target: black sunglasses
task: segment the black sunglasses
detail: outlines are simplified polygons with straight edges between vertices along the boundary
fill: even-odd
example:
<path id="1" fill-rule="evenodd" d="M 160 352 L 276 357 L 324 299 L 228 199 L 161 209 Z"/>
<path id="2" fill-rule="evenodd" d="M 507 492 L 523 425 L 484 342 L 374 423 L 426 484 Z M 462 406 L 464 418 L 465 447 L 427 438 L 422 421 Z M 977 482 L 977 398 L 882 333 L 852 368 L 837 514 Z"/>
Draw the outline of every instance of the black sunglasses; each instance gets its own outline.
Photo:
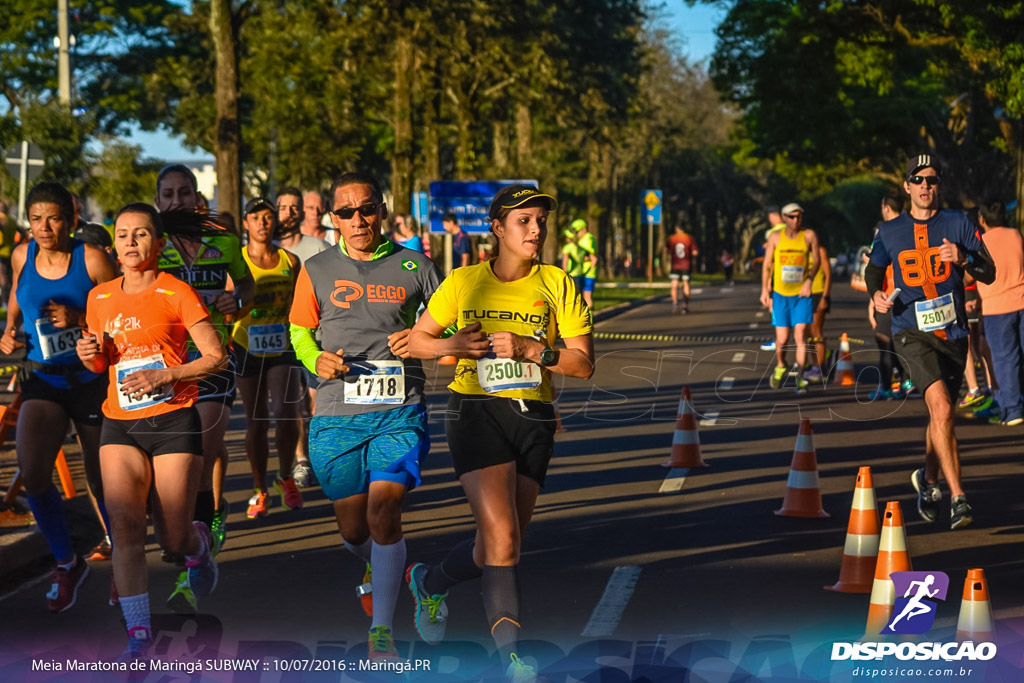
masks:
<path id="1" fill-rule="evenodd" d="M 941 184 L 941 179 L 937 176 L 931 176 L 913 175 L 907 178 L 907 183 L 914 185 L 919 185 L 923 182 L 927 184 L 929 187 Z"/>
<path id="2" fill-rule="evenodd" d="M 357 207 L 347 207 L 334 210 L 330 212 L 342 219 L 347 220 L 353 218 L 357 211 L 362 217 L 368 217 L 375 214 L 383 204 L 372 203 L 368 203 Z"/>

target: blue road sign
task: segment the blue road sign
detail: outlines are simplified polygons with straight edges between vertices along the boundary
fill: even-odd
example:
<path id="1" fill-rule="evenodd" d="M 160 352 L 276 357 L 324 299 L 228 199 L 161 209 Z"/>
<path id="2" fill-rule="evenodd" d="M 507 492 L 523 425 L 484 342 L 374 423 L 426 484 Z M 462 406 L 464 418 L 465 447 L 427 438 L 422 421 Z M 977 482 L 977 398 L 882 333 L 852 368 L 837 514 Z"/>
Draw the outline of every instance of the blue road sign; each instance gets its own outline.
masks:
<path id="1" fill-rule="evenodd" d="M 456 215 L 459 226 L 468 233 L 475 234 L 489 233 L 490 223 L 487 215 L 491 200 L 501 188 L 514 184 L 523 184 L 538 188 L 537 180 L 497 180 L 495 181 L 436 181 L 430 183 L 429 211 L 430 233 L 443 234 L 442 217 L 449 212 Z"/>
<path id="2" fill-rule="evenodd" d="M 655 189 L 647 189 L 642 194 L 642 201 L 645 211 L 645 222 L 651 224 L 658 224 L 662 223 L 662 191 Z"/>
<path id="3" fill-rule="evenodd" d="M 413 193 L 412 210 L 414 218 L 420 227 L 425 226 L 429 218 L 429 202 L 428 193 L 423 191 L 418 191 Z"/>

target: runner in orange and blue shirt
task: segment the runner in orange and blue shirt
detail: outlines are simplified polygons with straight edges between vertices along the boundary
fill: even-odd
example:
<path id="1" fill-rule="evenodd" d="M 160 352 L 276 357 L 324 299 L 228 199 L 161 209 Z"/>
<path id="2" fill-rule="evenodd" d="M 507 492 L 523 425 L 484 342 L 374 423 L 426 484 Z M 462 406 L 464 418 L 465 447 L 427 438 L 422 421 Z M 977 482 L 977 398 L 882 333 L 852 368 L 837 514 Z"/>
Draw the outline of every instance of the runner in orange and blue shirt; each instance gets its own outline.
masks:
<path id="1" fill-rule="evenodd" d="M 968 331 L 963 284 L 964 271 L 983 283 L 994 282 L 996 267 L 975 228 L 961 211 L 939 210 L 940 164 L 932 155 L 924 154 L 909 158 L 904 189 L 911 199 L 911 211 L 883 224 L 876 235 L 864 277 L 876 311 L 884 313 L 892 309 L 892 326 L 897 354 L 906 361 L 912 382 L 922 391 L 929 410 L 930 420 L 926 434 L 926 466 L 913 472 L 910 480 L 918 494 L 918 512 L 925 521 L 936 521 L 941 494 L 936 482 L 940 470 L 951 490 L 950 529 L 964 528 L 974 520 L 961 485 L 958 445 L 953 425 L 953 407 L 958 395 L 966 361 Z M 894 301 L 890 302 L 883 292 L 885 268 L 891 264 L 897 293 Z"/>

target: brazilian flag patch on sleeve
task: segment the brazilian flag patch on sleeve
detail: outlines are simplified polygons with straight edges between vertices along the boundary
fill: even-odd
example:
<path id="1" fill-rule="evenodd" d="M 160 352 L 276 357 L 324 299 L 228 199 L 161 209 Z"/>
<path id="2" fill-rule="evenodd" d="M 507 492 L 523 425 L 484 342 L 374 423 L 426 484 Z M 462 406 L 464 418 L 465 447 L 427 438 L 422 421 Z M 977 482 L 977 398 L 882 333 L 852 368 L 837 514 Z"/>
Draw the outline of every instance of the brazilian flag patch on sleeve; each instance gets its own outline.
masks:
<path id="1" fill-rule="evenodd" d="M 414 271 L 418 270 L 418 263 L 412 260 L 406 260 L 401 264 L 404 270 L 410 271 Z"/>

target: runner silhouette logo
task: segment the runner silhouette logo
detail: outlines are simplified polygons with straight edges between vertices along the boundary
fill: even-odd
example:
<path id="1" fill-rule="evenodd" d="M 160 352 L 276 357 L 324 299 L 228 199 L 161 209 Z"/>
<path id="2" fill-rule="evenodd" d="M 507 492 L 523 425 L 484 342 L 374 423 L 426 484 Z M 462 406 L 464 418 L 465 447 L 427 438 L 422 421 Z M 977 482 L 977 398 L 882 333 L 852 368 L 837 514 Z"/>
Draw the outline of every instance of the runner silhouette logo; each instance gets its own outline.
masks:
<path id="1" fill-rule="evenodd" d="M 949 584 L 949 577 L 943 572 L 928 572 L 906 571 L 891 573 L 890 577 L 894 585 L 896 598 L 889 623 L 880 633 L 885 634 L 924 634 L 931 628 L 934 622 L 938 604 L 936 600 L 945 601 Z"/>

